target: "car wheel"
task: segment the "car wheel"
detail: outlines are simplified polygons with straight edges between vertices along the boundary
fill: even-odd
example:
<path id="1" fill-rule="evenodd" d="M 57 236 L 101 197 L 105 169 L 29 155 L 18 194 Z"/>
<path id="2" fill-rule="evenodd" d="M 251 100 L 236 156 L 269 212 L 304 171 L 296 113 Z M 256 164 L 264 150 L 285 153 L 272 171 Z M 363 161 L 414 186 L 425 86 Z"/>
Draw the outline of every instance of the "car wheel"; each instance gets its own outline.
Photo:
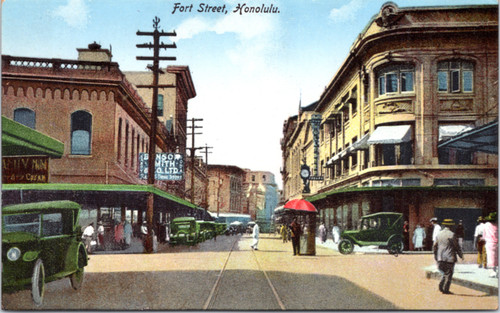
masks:
<path id="1" fill-rule="evenodd" d="M 388 252 L 391 254 L 397 255 L 401 253 L 403 249 L 403 242 L 398 238 L 394 238 L 390 240 L 388 244 Z"/>
<path id="2" fill-rule="evenodd" d="M 349 254 L 353 252 L 354 248 L 354 244 L 348 239 L 343 239 L 339 242 L 338 246 L 339 252 L 343 254 Z"/>
<path id="3" fill-rule="evenodd" d="M 81 287 L 83 283 L 84 277 L 84 273 L 85 259 L 84 261 L 85 254 L 79 253 L 78 256 L 78 268 L 76 272 L 72 274 L 71 273 L 70 279 L 71 287 L 75 290 L 79 290 Z"/>
<path id="4" fill-rule="evenodd" d="M 36 306 L 42 305 L 45 288 L 45 275 L 44 266 L 42 260 L 38 259 L 35 264 L 33 271 L 32 278 L 31 277 L 32 288 L 31 292 L 33 301 Z"/>

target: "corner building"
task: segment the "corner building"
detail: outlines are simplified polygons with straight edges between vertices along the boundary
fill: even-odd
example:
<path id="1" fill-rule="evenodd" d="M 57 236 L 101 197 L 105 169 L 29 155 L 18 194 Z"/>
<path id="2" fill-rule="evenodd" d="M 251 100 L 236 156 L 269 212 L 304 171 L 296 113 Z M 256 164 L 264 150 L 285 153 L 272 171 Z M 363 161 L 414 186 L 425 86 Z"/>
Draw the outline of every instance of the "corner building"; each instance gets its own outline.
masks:
<path id="1" fill-rule="evenodd" d="M 411 238 L 417 223 L 430 230 L 429 218 L 436 216 L 441 222 L 445 217 L 463 221 L 465 228 L 465 250 L 471 249 L 476 218 L 497 210 L 498 176 L 498 153 L 479 149 L 456 149 L 446 145 L 446 139 L 491 125 L 497 135 L 498 111 L 498 6 L 461 6 L 400 8 L 390 1 L 372 18 L 353 44 L 346 59 L 321 96 L 314 111 L 322 116 L 318 165 L 318 175 L 324 177 L 324 181 L 311 181 L 311 194 L 301 195 L 316 204 L 320 212 L 319 217 L 329 229 L 336 224 L 345 230 L 357 227 L 358 220 L 363 215 L 383 211 L 401 212 L 410 225 L 409 249 L 412 249 Z M 292 152 L 286 148 L 297 144 L 291 135 L 284 134 L 283 155 L 299 154 L 292 163 L 284 159 L 283 171 L 286 177 L 298 175 L 297 162 L 315 168 L 316 160 L 309 147 L 313 145 L 311 136 Z M 291 196 L 285 191 L 298 189 L 284 178 L 285 196 Z M 294 125 L 294 117 L 285 124 L 288 128 Z M 494 147 L 498 146 L 496 139 L 489 138 Z M 479 135 L 471 141 L 485 140 Z"/>

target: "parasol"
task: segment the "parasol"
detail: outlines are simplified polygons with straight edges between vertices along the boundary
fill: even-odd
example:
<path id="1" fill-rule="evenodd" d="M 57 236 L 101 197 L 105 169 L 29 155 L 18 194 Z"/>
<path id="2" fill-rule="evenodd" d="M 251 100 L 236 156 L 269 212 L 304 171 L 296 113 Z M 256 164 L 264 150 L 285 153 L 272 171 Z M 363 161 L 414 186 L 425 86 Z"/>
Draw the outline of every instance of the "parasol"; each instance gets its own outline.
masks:
<path id="1" fill-rule="evenodd" d="M 318 212 L 314 205 L 308 201 L 303 199 L 294 199 L 289 201 L 285 204 L 283 208 L 286 210 L 291 210 L 303 212 L 317 213 Z"/>

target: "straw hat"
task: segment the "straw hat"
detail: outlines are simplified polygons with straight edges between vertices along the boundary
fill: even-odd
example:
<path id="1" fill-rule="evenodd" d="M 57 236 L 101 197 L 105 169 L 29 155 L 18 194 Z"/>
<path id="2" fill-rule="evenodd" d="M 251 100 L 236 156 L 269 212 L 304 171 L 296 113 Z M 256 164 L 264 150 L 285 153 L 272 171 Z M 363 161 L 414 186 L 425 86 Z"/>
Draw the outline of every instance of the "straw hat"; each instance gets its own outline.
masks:
<path id="1" fill-rule="evenodd" d="M 445 226 L 451 226 L 455 225 L 455 223 L 453 219 L 444 219 L 442 223 L 441 224 Z"/>
<path id="2" fill-rule="evenodd" d="M 497 212 L 493 212 L 489 214 L 485 219 L 487 221 L 492 222 L 496 222 L 497 220 Z"/>

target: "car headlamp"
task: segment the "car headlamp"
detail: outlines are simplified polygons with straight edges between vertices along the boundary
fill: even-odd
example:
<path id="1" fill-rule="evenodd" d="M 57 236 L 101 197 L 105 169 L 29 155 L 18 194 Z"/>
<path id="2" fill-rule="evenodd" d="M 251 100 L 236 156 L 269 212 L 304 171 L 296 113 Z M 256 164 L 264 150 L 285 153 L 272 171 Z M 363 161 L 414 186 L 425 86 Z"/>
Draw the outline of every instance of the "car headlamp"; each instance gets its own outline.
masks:
<path id="1" fill-rule="evenodd" d="M 19 248 L 15 247 L 11 248 L 7 251 L 7 259 L 11 261 L 15 261 L 19 259 L 21 255 L 21 252 Z"/>

